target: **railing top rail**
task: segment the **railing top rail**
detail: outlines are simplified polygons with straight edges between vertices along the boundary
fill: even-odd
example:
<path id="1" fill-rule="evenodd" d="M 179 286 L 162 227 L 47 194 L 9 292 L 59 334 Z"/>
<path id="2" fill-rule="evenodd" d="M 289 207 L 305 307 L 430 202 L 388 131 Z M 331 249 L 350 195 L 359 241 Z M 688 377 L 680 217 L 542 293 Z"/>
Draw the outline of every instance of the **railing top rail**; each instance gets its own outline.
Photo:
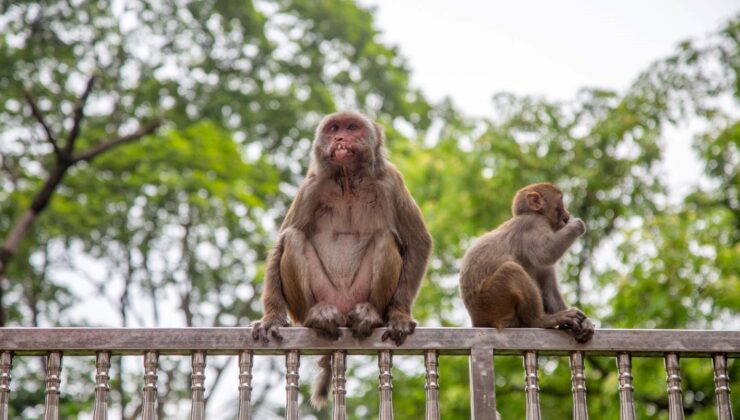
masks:
<path id="1" fill-rule="evenodd" d="M 304 354 L 326 353 L 338 349 L 345 349 L 351 354 L 373 354 L 382 349 L 393 350 L 395 354 L 422 354 L 424 350 L 435 349 L 441 354 L 469 354 L 471 348 L 493 348 L 496 354 L 520 354 L 525 350 L 535 350 L 542 354 L 565 355 L 573 351 L 584 351 L 592 354 L 613 355 L 624 351 L 643 356 L 659 356 L 667 352 L 674 352 L 686 357 L 699 357 L 717 353 L 726 353 L 730 357 L 740 357 L 740 331 L 686 330 L 599 329 L 587 344 L 578 344 L 565 331 L 534 329 L 505 329 L 500 331 L 486 328 L 418 328 L 399 348 L 389 341 L 384 342 L 380 339 L 384 329 L 377 329 L 372 336 L 362 340 L 353 339 L 349 330 L 343 329 L 341 337 L 336 341 L 321 338 L 306 328 L 281 328 L 284 339 L 279 343 L 273 340 L 266 344 L 252 339 L 251 328 L 0 328 L 0 351 L 10 350 L 20 355 L 38 354 L 54 350 L 62 351 L 69 355 L 93 355 L 96 351 L 107 350 L 115 354 L 141 354 L 147 350 L 155 350 L 164 355 L 188 354 L 192 351 L 201 350 L 213 354 L 236 354 L 239 350 L 252 349 L 257 354 L 282 354 L 285 350 L 298 349 Z"/>

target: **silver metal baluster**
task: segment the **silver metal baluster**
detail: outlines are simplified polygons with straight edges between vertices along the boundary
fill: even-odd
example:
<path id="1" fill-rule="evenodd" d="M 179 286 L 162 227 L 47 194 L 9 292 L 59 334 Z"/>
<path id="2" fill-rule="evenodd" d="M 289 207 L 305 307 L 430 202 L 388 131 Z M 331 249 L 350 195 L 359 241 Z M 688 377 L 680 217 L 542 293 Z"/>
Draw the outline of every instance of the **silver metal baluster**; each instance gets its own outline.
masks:
<path id="1" fill-rule="evenodd" d="M 251 420 L 252 416 L 251 409 L 252 374 L 253 358 L 253 352 L 250 350 L 244 350 L 239 353 L 239 411 L 238 420 Z"/>
<path id="2" fill-rule="evenodd" d="M 157 385 L 158 353 L 155 351 L 146 351 L 144 354 L 144 378 L 142 420 L 155 420 L 157 416 L 156 406 L 157 402 Z"/>
<path id="3" fill-rule="evenodd" d="M 495 384 L 495 376 L 493 360 L 493 347 L 472 347 L 470 351 L 469 367 L 470 375 L 471 417 L 474 420 L 494 420 L 497 418 L 496 413 Z"/>
<path id="4" fill-rule="evenodd" d="M 719 420 L 733 420 L 733 415 L 730 397 L 730 385 L 727 367 L 727 354 L 715 354 L 713 357 L 714 376 L 715 386 L 715 392 L 717 408 L 717 415 Z"/>
<path id="5" fill-rule="evenodd" d="M 110 361 L 111 353 L 106 351 L 96 352 L 96 372 L 95 403 L 93 419 L 96 420 L 107 420 L 108 406 L 109 378 Z"/>
<path id="6" fill-rule="evenodd" d="M 0 355 L 0 420 L 8 420 L 9 401 L 10 383 L 12 376 L 11 376 L 13 353 L 10 351 L 3 351 Z"/>
<path id="7" fill-rule="evenodd" d="M 586 401 L 586 389 L 584 369 L 584 361 L 583 352 L 578 351 L 570 353 L 570 363 L 572 382 L 573 404 L 573 420 L 588 420 L 587 406 Z"/>
<path id="8" fill-rule="evenodd" d="M 298 402 L 299 390 L 299 372 L 300 358 L 298 350 L 291 350 L 286 353 L 286 409 L 285 420 L 298 420 L 299 418 Z"/>
<path id="9" fill-rule="evenodd" d="M 684 416 L 681 383 L 679 359 L 677 353 L 667 353 L 665 356 L 665 366 L 667 377 L 667 386 L 669 410 L 669 420 L 683 420 Z"/>
<path id="10" fill-rule="evenodd" d="M 426 377 L 425 389 L 426 391 L 426 420 L 439 420 L 440 416 L 439 407 L 439 399 L 438 395 L 439 391 L 438 354 L 436 350 L 426 350 L 424 354 L 425 361 Z"/>
<path id="11" fill-rule="evenodd" d="M 379 416 L 380 420 L 393 420 L 392 393 L 392 351 L 388 350 L 381 350 L 378 357 L 379 373 L 380 410 Z"/>
<path id="12" fill-rule="evenodd" d="M 628 353 L 618 353 L 617 358 L 618 376 L 620 400 L 620 420 L 635 420 L 636 416 L 633 396 L 634 388 L 632 384 L 631 361 L 631 355 Z"/>
<path id="13" fill-rule="evenodd" d="M 524 355 L 525 381 L 526 403 L 526 420 L 540 420 L 541 416 L 539 400 L 538 367 L 537 355 L 535 351 L 526 351 Z"/>
<path id="14" fill-rule="evenodd" d="M 333 352 L 332 359 L 332 380 L 334 400 L 333 405 L 333 420 L 345 420 L 346 416 L 346 404 L 345 400 L 346 390 L 346 379 L 345 375 L 346 369 L 346 352 L 341 350 Z"/>
<path id="15" fill-rule="evenodd" d="M 59 399 L 61 379 L 60 377 L 62 365 L 62 352 L 54 351 L 48 354 L 46 365 L 47 374 L 46 395 L 44 420 L 57 420 L 59 415 Z"/>
<path id="16" fill-rule="evenodd" d="M 205 417 L 205 403 L 204 399 L 205 383 L 205 379 L 206 353 L 203 351 L 195 351 L 192 355 L 192 380 L 191 387 L 192 395 L 191 416 L 191 420 L 203 420 Z"/>

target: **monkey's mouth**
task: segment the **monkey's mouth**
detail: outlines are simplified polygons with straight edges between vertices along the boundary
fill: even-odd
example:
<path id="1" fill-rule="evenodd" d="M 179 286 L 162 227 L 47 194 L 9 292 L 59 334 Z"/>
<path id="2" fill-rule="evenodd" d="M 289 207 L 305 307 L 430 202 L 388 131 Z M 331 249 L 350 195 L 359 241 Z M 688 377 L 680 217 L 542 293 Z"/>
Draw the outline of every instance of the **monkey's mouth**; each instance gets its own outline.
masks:
<path id="1" fill-rule="evenodd" d="M 333 160 L 340 161 L 344 161 L 349 159 L 353 157 L 355 153 L 354 149 L 350 146 L 343 143 L 338 143 L 332 147 L 331 152 L 331 156 Z"/>

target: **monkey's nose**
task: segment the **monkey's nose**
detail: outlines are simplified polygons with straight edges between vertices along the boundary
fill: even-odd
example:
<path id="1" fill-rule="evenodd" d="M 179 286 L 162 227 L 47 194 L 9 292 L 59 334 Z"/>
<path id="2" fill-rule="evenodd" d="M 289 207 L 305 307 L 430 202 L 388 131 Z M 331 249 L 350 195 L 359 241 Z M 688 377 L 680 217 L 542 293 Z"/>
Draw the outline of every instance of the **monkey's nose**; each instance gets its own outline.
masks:
<path id="1" fill-rule="evenodd" d="M 570 216 L 567 214 L 562 217 L 562 221 L 566 224 L 569 222 Z"/>

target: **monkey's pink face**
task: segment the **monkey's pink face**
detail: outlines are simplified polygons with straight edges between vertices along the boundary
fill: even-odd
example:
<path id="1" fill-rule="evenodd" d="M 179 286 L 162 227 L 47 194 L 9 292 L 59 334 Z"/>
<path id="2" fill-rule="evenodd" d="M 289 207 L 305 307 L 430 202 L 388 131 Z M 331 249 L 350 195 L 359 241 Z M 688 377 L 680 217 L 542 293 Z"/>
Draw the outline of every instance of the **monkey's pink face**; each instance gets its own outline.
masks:
<path id="1" fill-rule="evenodd" d="M 367 148 L 366 139 L 366 127 L 363 121 L 353 118 L 342 118 L 328 121 L 323 128 L 322 134 L 327 141 L 325 147 L 332 164 L 344 167 L 354 167 L 356 163 L 361 162 L 364 152 Z"/>

